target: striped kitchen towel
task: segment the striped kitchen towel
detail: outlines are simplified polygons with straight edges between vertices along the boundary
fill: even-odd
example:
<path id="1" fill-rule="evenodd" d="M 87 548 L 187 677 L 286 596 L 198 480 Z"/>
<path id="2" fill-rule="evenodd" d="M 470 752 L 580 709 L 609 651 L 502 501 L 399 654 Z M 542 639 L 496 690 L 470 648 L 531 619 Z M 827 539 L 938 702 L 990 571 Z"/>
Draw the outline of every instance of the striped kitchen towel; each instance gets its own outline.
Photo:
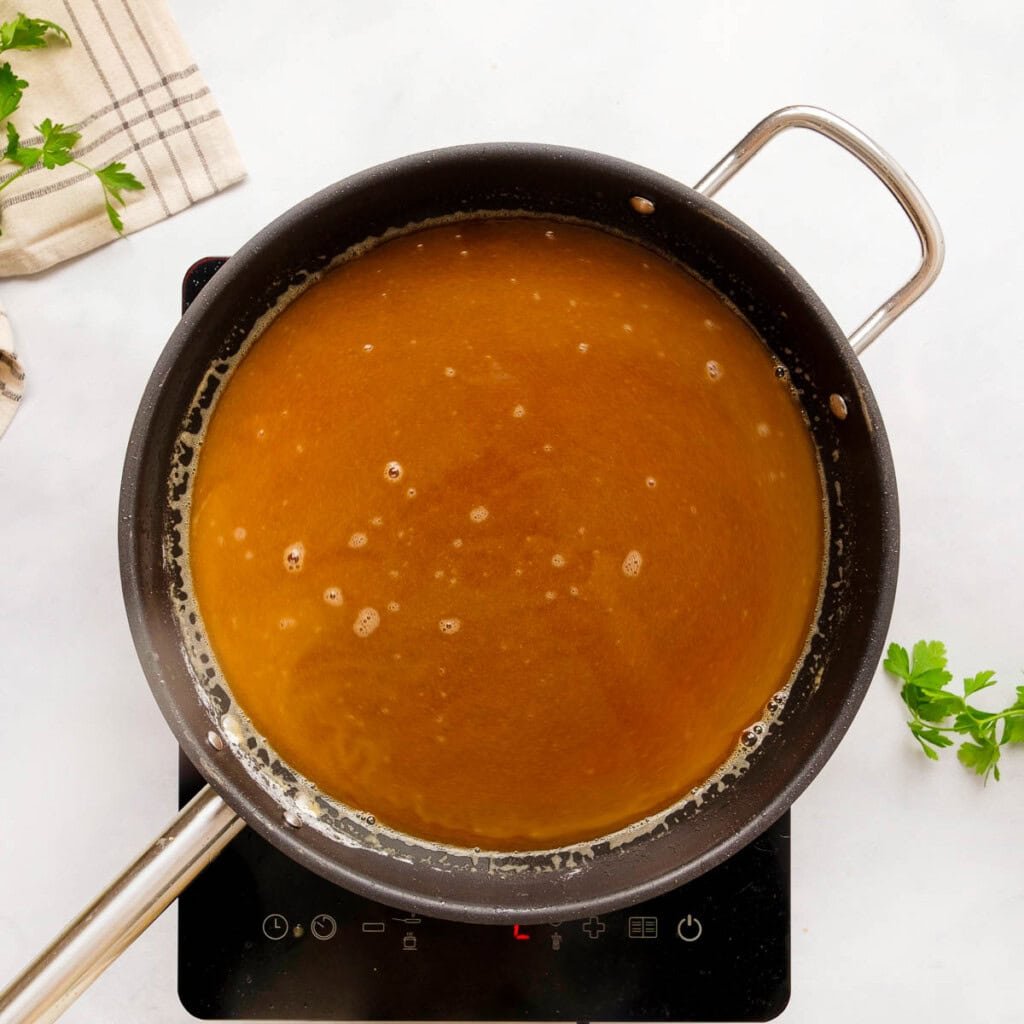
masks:
<path id="1" fill-rule="evenodd" d="M 46 49 L 5 52 L 0 62 L 9 61 L 15 73 L 29 82 L 18 110 L 11 116 L 25 146 L 39 145 L 40 135 L 32 126 L 48 117 L 82 133 L 73 156 L 97 169 L 119 160 L 144 184 L 145 190 L 125 193 L 127 208 L 120 211 L 126 233 L 141 229 L 214 194 L 244 177 L 244 169 L 226 124 L 185 45 L 164 0 L 25 0 L 17 5 L 0 1 L 0 21 L 10 21 L 21 7 L 32 17 L 52 20 L 69 32 L 71 47 L 52 38 Z M 0 277 L 34 273 L 118 238 L 105 213 L 102 189 L 90 172 L 72 163 L 49 171 L 39 163 L 0 192 Z M 0 433 L 16 406 L 9 394 L 20 394 L 21 370 L 0 343 Z M 0 187 L 17 171 L 11 163 L 0 163 Z"/>

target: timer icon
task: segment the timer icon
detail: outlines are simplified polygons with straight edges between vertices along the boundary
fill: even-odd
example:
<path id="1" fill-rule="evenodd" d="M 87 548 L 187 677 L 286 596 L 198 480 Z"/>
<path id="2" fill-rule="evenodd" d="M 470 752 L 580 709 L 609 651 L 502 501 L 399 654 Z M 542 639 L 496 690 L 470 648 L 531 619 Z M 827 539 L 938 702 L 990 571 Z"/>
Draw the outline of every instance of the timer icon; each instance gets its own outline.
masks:
<path id="1" fill-rule="evenodd" d="M 334 937 L 337 931 L 337 925 L 335 919 L 327 914 L 319 914 L 311 920 L 310 930 L 315 938 L 322 941 L 327 941 Z"/>

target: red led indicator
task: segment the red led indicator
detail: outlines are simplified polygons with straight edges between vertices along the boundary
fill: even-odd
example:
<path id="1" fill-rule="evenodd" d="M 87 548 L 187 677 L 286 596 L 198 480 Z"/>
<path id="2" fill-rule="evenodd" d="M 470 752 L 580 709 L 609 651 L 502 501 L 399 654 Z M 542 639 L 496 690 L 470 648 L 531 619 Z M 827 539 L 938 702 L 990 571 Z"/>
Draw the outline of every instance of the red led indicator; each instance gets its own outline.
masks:
<path id="1" fill-rule="evenodd" d="M 516 941 L 529 941 L 531 937 L 529 933 L 522 929 L 518 923 L 513 926 L 513 936 Z"/>

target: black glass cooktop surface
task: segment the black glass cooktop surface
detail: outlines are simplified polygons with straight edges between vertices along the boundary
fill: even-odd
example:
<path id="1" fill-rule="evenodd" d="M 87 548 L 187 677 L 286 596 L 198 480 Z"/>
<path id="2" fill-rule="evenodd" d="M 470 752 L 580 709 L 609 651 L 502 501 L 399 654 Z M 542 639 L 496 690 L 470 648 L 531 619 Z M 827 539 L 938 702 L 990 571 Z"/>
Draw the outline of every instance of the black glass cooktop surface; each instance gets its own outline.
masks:
<path id="1" fill-rule="evenodd" d="M 709 873 L 662 897 L 617 913 L 540 925 L 500 926 L 467 925 L 422 917 L 414 907 L 389 908 L 349 893 L 295 863 L 251 831 L 243 831 L 178 900 L 178 989 L 184 1008 L 202 1019 L 341 1021 L 762 1021 L 778 1016 L 789 1000 L 790 920 L 789 814 L 760 838 Z M 186 307 L 224 261 L 209 258 L 194 265 L 185 279 L 182 302 Z M 181 803 L 197 792 L 203 781 L 182 754 L 179 766 Z"/>

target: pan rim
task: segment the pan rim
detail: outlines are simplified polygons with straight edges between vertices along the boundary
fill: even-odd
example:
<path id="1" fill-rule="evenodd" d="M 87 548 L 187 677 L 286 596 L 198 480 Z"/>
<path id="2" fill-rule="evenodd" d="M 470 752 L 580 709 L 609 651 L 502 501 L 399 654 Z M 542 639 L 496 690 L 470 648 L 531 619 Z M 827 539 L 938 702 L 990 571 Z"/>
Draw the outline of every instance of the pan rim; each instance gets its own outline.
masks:
<path id="1" fill-rule="evenodd" d="M 884 428 L 862 368 L 829 312 L 799 274 L 752 229 L 716 204 L 683 185 L 634 164 L 584 150 L 520 143 L 489 143 L 427 151 L 372 168 L 327 187 L 288 210 L 256 234 L 213 278 L 179 322 L 162 352 L 145 391 L 130 437 L 122 482 L 119 527 L 119 546 L 124 596 L 133 639 L 156 701 L 190 760 L 237 814 L 289 856 L 345 887 L 385 903 L 467 921 L 498 922 L 564 919 L 620 908 L 676 887 L 730 857 L 778 819 L 831 756 L 861 703 L 879 659 L 895 595 L 899 539 L 895 478 Z M 224 768 L 224 755 L 209 749 L 165 684 L 162 666 L 153 661 L 154 644 L 145 610 L 147 598 L 137 560 L 141 491 L 141 468 L 150 444 L 160 392 L 186 348 L 193 326 L 246 269 L 248 261 L 317 210 L 338 201 L 339 195 L 378 185 L 382 178 L 417 173 L 420 168 L 487 158 L 500 160 L 512 157 L 542 161 L 578 162 L 615 172 L 684 199 L 723 228 L 742 236 L 785 280 L 820 323 L 858 391 L 873 428 L 870 441 L 883 495 L 879 512 L 883 530 L 879 582 L 866 642 L 854 671 L 846 700 L 803 764 L 760 810 L 702 855 L 656 877 L 621 883 L 609 894 L 551 901 L 526 899 L 507 905 L 452 899 L 439 890 L 427 892 L 378 878 L 368 879 L 365 873 L 311 848 L 301 830 L 287 829 L 278 814 L 254 801 L 255 782 L 243 787 Z M 557 896 L 559 887 L 543 890 Z"/>

